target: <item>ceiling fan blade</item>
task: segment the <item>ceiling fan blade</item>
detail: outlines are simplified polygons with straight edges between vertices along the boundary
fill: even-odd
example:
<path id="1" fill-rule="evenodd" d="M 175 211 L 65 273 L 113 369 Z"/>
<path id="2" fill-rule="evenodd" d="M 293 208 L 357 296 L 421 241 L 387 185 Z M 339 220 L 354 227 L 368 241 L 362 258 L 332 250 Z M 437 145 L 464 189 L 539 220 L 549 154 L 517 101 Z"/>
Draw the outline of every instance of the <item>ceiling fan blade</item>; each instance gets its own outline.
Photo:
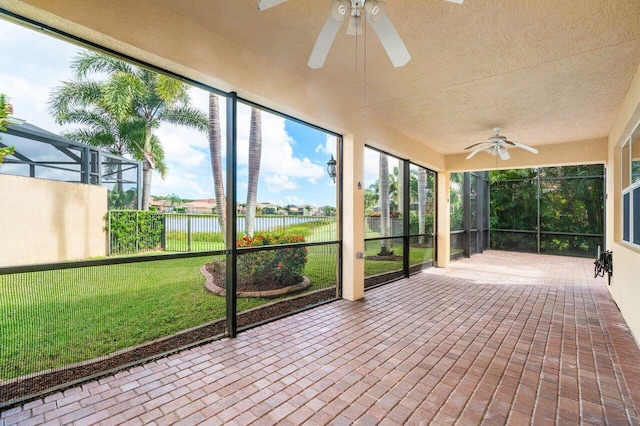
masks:
<path id="1" fill-rule="evenodd" d="M 463 149 L 469 149 L 482 144 L 489 144 L 489 142 L 485 142 L 487 141 L 484 142 L 476 143 L 469 146 Z"/>
<path id="2" fill-rule="evenodd" d="M 446 0 L 446 1 L 458 4 L 462 4 L 464 0 Z"/>
<path id="3" fill-rule="evenodd" d="M 510 145 L 515 146 L 516 144 L 514 142 L 510 141 L 505 138 L 504 140 L 503 138 L 503 142 Z"/>
<path id="4" fill-rule="evenodd" d="M 376 33 L 378 37 L 389 57 L 394 67 L 398 67 L 403 66 L 411 59 L 410 55 L 398 33 L 386 14 L 384 14 L 376 23 L 367 16 L 367 20 Z"/>
<path id="5" fill-rule="evenodd" d="M 478 153 L 484 150 L 487 150 L 487 148 L 486 146 L 482 146 L 478 148 L 477 148 L 469 154 L 466 158 L 467 160 L 470 159 Z"/>
<path id="6" fill-rule="evenodd" d="M 258 0 L 257 7 L 260 11 L 263 11 L 270 8 L 280 4 L 288 0 Z M 452 0 L 447 0 L 450 1 Z"/>
<path id="7" fill-rule="evenodd" d="M 331 16 L 329 16 L 322 29 L 317 39 L 308 62 L 308 66 L 313 69 L 322 68 L 332 44 L 339 29 L 342 24 L 342 21 L 337 21 Z"/>
<path id="8" fill-rule="evenodd" d="M 506 160 L 510 159 L 510 156 L 507 150 L 503 147 L 498 147 L 497 149 L 500 156 L 502 160 Z"/>
<path id="9" fill-rule="evenodd" d="M 512 142 L 515 146 L 526 150 L 535 154 L 539 153 L 538 152 L 538 150 L 534 148 L 524 144 L 516 142 Z"/>

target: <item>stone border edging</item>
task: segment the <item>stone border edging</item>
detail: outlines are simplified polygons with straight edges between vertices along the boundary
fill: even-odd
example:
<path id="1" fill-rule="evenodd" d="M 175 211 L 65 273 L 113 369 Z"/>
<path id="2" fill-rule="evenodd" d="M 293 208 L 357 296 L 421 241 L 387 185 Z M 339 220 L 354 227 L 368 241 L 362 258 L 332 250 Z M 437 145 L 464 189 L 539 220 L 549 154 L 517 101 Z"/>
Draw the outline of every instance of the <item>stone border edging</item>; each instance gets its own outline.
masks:
<path id="1" fill-rule="evenodd" d="M 308 277 L 303 276 L 303 280 L 299 283 L 289 286 L 274 290 L 254 291 L 241 291 L 237 292 L 237 297 L 264 298 L 275 298 L 286 294 L 293 293 L 305 290 L 311 287 L 311 283 Z M 205 278 L 205 286 L 207 290 L 217 295 L 223 296 L 227 295 L 225 289 L 218 286 L 213 282 L 213 276 L 206 268 L 206 264 L 199 269 Z"/>

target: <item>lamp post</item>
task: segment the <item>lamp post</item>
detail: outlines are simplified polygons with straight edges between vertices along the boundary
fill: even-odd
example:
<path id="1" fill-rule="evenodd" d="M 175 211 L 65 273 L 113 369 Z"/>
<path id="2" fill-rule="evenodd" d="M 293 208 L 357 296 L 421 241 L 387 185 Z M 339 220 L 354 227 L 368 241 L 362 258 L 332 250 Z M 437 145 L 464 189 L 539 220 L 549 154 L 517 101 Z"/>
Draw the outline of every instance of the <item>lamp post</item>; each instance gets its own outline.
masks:
<path id="1" fill-rule="evenodd" d="M 337 170 L 337 162 L 331 154 L 331 158 L 327 163 L 327 173 L 334 183 L 336 182 Z"/>

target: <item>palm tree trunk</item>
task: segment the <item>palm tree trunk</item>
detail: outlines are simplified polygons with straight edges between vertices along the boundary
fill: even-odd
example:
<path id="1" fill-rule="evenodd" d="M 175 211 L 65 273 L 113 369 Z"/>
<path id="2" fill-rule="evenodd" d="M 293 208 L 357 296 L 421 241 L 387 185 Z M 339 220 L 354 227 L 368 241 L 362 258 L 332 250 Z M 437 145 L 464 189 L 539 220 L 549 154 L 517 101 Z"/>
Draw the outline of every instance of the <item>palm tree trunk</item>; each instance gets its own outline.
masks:
<path id="1" fill-rule="evenodd" d="M 152 178 L 155 165 L 155 161 L 151 145 L 152 133 L 151 125 L 148 122 L 145 129 L 145 138 L 143 148 L 143 181 L 142 204 L 142 210 L 145 211 L 149 210 L 150 192 Z"/>
<path id="2" fill-rule="evenodd" d="M 419 234 L 425 234 L 426 205 L 426 170 L 422 168 L 418 168 L 418 212 Z M 424 237 L 421 235 L 419 239 L 422 244 L 424 240 Z"/>
<path id="3" fill-rule="evenodd" d="M 398 175 L 396 179 L 397 184 L 396 185 L 397 199 L 398 201 L 397 208 L 400 215 L 399 217 L 403 217 L 408 212 L 404 212 L 404 184 L 405 186 L 404 177 L 404 161 L 398 161 Z"/>
<path id="4" fill-rule="evenodd" d="M 248 163 L 249 167 L 248 174 L 248 186 L 246 206 L 245 227 L 245 233 L 252 237 L 254 232 L 257 197 L 257 189 L 258 185 L 261 156 L 262 137 L 261 130 L 261 111 L 252 107 L 251 114 L 251 120 L 249 142 L 249 154 Z"/>
<path id="5" fill-rule="evenodd" d="M 152 166 L 146 156 L 143 160 L 143 177 L 142 200 L 142 210 L 145 211 L 149 210 L 150 192 L 153 170 Z"/>
<path id="6" fill-rule="evenodd" d="M 219 101 L 217 95 L 210 93 L 209 96 L 209 142 L 212 170 L 214 182 L 215 199 L 221 233 L 224 241 L 226 235 L 226 204 L 222 168 L 222 147 L 220 123 Z"/>
<path id="7" fill-rule="evenodd" d="M 388 158 L 386 155 L 381 153 L 379 161 L 379 183 L 380 201 L 381 229 L 381 237 L 390 237 L 390 224 L 389 181 Z M 382 240 L 380 256 L 387 256 L 391 254 L 390 247 L 390 240 Z"/>
<path id="8" fill-rule="evenodd" d="M 124 191 L 123 181 L 122 183 L 123 178 L 122 163 L 118 160 L 116 176 L 117 184 L 118 185 L 116 185 L 118 193 L 122 194 Z"/>

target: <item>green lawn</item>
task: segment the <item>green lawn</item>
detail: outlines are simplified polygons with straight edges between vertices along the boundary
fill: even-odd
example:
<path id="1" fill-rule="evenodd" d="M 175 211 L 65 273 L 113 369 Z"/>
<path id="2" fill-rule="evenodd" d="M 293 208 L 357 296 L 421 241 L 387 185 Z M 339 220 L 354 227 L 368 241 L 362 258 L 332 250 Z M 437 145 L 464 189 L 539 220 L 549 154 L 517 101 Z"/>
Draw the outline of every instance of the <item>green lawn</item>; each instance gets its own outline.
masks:
<path id="1" fill-rule="evenodd" d="M 380 242 L 378 241 L 366 243 L 365 260 L 365 277 L 393 271 L 401 270 L 403 266 L 403 263 L 401 259 L 395 260 L 376 260 L 370 259 L 380 251 Z M 433 248 L 422 248 L 410 247 L 409 260 L 409 265 L 415 265 L 433 259 Z M 402 245 L 396 245 L 391 248 L 397 256 L 402 254 Z"/>
<path id="2" fill-rule="evenodd" d="M 97 357 L 219 319 L 225 316 L 225 299 L 204 290 L 204 279 L 199 270 L 202 265 L 212 259 L 207 257 L 167 260 L 41 272 L 15 274 L 0 276 L 0 381 Z M 336 246 L 310 247 L 305 272 L 313 284 L 312 290 L 336 286 Z M 238 299 L 238 312 L 272 301 L 265 299 Z"/>

